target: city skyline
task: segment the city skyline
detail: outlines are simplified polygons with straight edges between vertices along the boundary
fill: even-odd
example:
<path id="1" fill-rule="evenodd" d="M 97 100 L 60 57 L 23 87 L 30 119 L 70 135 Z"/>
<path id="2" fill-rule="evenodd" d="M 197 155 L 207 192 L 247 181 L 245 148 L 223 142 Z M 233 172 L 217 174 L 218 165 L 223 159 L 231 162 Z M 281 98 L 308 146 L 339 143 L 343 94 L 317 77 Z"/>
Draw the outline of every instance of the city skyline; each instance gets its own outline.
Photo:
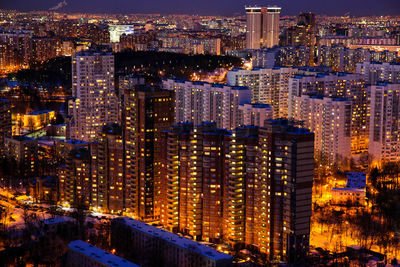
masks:
<path id="1" fill-rule="evenodd" d="M 297 1 L 290 0 L 260 1 L 249 2 L 244 0 L 224 1 L 215 2 L 208 0 L 194 3 L 181 0 L 168 1 L 168 3 L 160 0 L 156 0 L 138 3 L 126 0 L 119 0 L 117 4 L 103 0 L 97 1 L 95 6 L 92 1 L 85 0 L 83 1 L 71 0 L 65 1 L 50 0 L 40 1 L 39 3 L 26 0 L 17 0 L 10 2 L 0 4 L 0 9 L 24 11 L 53 11 L 71 13 L 91 13 L 124 14 L 173 14 L 208 15 L 235 16 L 239 16 L 243 15 L 243 6 L 248 5 L 254 6 L 259 5 L 263 6 L 274 5 L 282 7 L 282 15 L 297 15 L 301 12 L 308 11 L 318 14 L 330 15 L 335 16 L 348 14 L 352 16 L 373 16 L 396 15 L 400 13 L 400 6 L 396 0 L 385 0 L 377 2 L 372 0 L 363 1 L 359 0 L 349 2 L 344 0 L 325 2 L 321 2 L 317 0 Z"/>
<path id="2" fill-rule="evenodd" d="M 0 266 L 158 267 L 365 266 L 400 267 L 400 7 L 392 0 L 319 3 L 315 0 L 247 3 L 240 0 L 192 3 L 179 0 L 138 3 L 131 1 L 43 0 L 34 6 L 25 0 L 0 5 Z M 357 14 L 378 13 L 399 13 L 392 16 L 328 16 L 347 11 Z M 32 12 L 1 10 L 5 6 L 15 6 L 20 10 L 35 8 L 42 11 Z M 209 15 L 161 15 L 169 13 L 193 13 Z M 210 13 L 239 16 L 214 16 Z"/>

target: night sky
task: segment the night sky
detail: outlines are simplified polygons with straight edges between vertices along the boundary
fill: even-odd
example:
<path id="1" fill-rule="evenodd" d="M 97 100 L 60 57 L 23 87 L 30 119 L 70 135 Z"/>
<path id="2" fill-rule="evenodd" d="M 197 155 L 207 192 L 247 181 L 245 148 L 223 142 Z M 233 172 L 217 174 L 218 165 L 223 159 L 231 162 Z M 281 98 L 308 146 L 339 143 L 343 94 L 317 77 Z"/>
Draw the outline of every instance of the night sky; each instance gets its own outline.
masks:
<path id="1" fill-rule="evenodd" d="M 173 14 L 225 15 L 230 16 L 244 13 L 244 5 L 257 4 L 267 5 L 274 4 L 281 6 L 283 15 L 296 15 L 301 11 L 311 11 L 317 14 L 338 15 L 342 15 L 348 12 L 352 15 L 358 16 L 365 15 L 400 15 L 400 0 L 298 0 L 283 0 L 265 1 L 243 0 L 66 0 L 67 5 L 58 10 L 61 12 L 80 12 L 103 13 L 150 13 Z M 42 10 L 47 10 L 55 6 L 63 0 L 0 0 L 0 9 L 16 9 L 21 11 Z"/>

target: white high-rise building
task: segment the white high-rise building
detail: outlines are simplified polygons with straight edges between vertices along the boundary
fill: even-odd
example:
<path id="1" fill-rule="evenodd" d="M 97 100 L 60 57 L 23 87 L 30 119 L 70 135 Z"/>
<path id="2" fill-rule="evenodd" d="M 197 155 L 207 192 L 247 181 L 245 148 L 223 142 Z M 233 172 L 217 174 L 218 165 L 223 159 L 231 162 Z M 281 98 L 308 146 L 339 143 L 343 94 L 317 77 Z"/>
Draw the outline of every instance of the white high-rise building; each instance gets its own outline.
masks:
<path id="1" fill-rule="evenodd" d="M 369 148 L 369 152 L 373 157 L 374 160 L 381 161 L 400 161 L 400 84 L 379 84 L 368 87 L 368 89 L 370 96 L 370 128 L 369 135 L 370 141 Z"/>
<path id="2" fill-rule="evenodd" d="M 302 122 L 304 127 L 308 129 L 315 134 L 314 144 L 316 155 L 321 155 L 324 161 L 331 164 L 338 160 L 344 159 L 350 157 L 351 138 L 350 133 L 351 109 L 351 102 L 344 98 L 334 98 L 314 96 L 303 95 L 295 98 L 295 105 L 293 115 L 293 119 Z"/>
<path id="3" fill-rule="evenodd" d="M 289 96 L 288 117 L 293 118 L 296 104 L 295 99 L 303 95 L 318 95 L 333 98 L 347 98 L 351 103 L 351 151 L 352 155 L 363 153 L 368 151 L 368 132 L 367 99 L 367 94 L 364 81 L 361 75 L 357 74 L 337 73 L 313 73 L 309 72 L 305 75 L 296 75 L 292 78 L 289 79 Z"/>
<path id="4" fill-rule="evenodd" d="M 240 69 L 235 69 L 227 72 L 227 83 L 232 86 L 246 86 L 251 89 L 252 97 L 251 101 L 254 103 L 260 103 L 269 104 L 273 110 L 273 118 L 287 118 L 288 114 L 289 81 L 289 78 L 293 76 L 297 72 L 297 68 L 275 67 L 277 68 L 263 69 L 254 69 L 250 70 Z"/>
<path id="5" fill-rule="evenodd" d="M 264 122 L 265 120 L 269 120 L 273 118 L 273 111 L 269 104 L 265 104 L 254 103 L 250 104 L 239 105 L 240 119 L 240 125 L 250 125 L 262 127 L 264 126 Z"/>
<path id="6" fill-rule="evenodd" d="M 68 104 L 68 112 L 69 118 L 67 122 L 67 138 L 71 138 L 83 140 L 89 142 L 95 141 L 101 129 L 101 127 L 108 123 L 118 123 L 118 110 L 117 97 L 115 92 L 114 79 L 114 57 L 111 53 L 90 51 L 83 51 L 74 55 L 72 61 L 72 98 Z"/>
<path id="7" fill-rule="evenodd" d="M 250 89 L 246 87 L 236 86 L 231 86 L 223 84 L 212 84 L 204 82 L 194 82 L 186 80 L 171 79 L 163 80 L 163 88 L 175 91 L 175 123 L 184 122 L 193 122 L 196 126 L 205 121 L 216 122 L 217 128 L 228 129 L 233 129 L 240 125 L 239 105 L 250 103 L 251 96 Z"/>
<path id="8" fill-rule="evenodd" d="M 380 82 L 400 83 L 400 64 L 392 63 L 367 62 L 361 63 L 356 63 L 356 71 L 364 77 L 366 84 L 374 85 Z"/>

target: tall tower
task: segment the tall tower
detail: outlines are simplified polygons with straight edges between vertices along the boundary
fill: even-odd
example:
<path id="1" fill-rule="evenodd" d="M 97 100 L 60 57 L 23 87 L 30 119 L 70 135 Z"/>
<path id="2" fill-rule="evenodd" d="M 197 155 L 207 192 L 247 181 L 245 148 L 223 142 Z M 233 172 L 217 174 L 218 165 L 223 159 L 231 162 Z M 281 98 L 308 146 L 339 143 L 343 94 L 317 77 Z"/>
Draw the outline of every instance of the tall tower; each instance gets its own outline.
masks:
<path id="1" fill-rule="evenodd" d="M 246 13 L 247 24 L 246 37 L 246 48 L 249 49 L 259 49 L 261 48 L 262 26 L 262 8 L 260 7 L 245 7 Z"/>
<path id="2" fill-rule="evenodd" d="M 273 6 L 275 7 L 264 7 L 263 10 L 262 14 L 263 18 L 262 27 L 263 27 L 262 34 L 262 40 L 261 42 L 263 47 L 267 47 L 269 48 L 278 45 L 279 41 L 279 22 L 281 7 L 277 7 Z"/>
<path id="3" fill-rule="evenodd" d="M 370 139 L 369 148 L 369 152 L 377 162 L 385 161 L 388 162 L 392 161 L 393 162 L 399 161 L 400 157 L 400 84 L 382 83 L 368 87 L 370 98 L 370 116 L 369 141 Z"/>
<path id="4" fill-rule="evenodd" d="M 246 13 L 247 24 L 246 39 L 246 49 L 259 49 L 263 47 L 272 47 L 278 45 L 279 41 L 279 21 L 281 8 L 276 6 L 270 7 L 259 7 L 245 7 Z"/>
<path id="5" fill-rule="evenodd" d="M 142 220 L 149 221 L 158 218 L 160 213 L 158 203 L 160 194 L 161 164 L 161 142 L 162 132 L 167 130 L 172 126 L 174 118 L 174 94 L 172 91 L 162 90 L 147 86 L 138 86 L 133 90 L 125 90 L 124 101 L 125 154 L 126 166 L 125 174 L 126 176 L 126 185 L 125 192 L 127 213 L 136 216 Z"/>
<path id="6" fill-rule="evenodd" d="M 0 157 L 4 157 L 4 140 L 6 136 L 11 136 L 12 134 L 12 129 L 11 108 L 11 103 L 9 100 L 5 99 L 0 99 Z"/>
<path id="7" fill-rule="evenodd" d="M 114 78 L 114 56 L 110 53 L 91 51 L 83 51 L 73 55 L 72 66 L 72 98 L 69 102 L 68 109 L 69 120 L 67 122 L 67 138 L 71 138 L 83 140 L 89 142 L 95 141 L 101 131 L 101 127 L 108 123 L 117 123 L 118 117 L 118 111 L 117 98 L 115 93 Z"/>
<path id="8" fill-rule="evenodd" d="M 124 171 L 124 154 L 122 129 L 120 125 L 116 124 L 106 124 L 103 128 L 100 134 L 98 141 L 90 145 L 91 160 L 92 174 L 91 172 L 92 194 L 91 204 L 94 210 L 98 209 L 103 212 L 112 213 L 122 213 L 124 210 L 124 190 L 125 186 Z"/>
<path id="9" fill-rule="evenodd" d="M 314 134 L 305 129 L 294 127 L 290 121 L 280 119 L 266 121 L 264 127 L 260 129 L 259 136 L 258 182 L 255 200 L 257 222 L 256 229 L 260 251 L 269 255 L 270 260 L 282 260 L 291 263 L 296 262 L 304 258 L 309 246 L 310 224 L 312 201 L 312 196 L 314 153 Z"/>

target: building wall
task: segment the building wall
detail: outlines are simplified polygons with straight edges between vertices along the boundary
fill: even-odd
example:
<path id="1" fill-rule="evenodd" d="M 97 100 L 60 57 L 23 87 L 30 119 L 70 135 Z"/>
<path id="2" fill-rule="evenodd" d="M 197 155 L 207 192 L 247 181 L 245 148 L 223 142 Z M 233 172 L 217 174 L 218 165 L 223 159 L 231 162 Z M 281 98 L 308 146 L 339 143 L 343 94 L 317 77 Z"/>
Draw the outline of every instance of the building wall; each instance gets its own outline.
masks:
<path id="1" fill-rule="evenodd" d="M 268 104 L 272 107 L 274 118 L 287 118 L 288 114 L 289 78 L 298 70 L 294 68 L 273 68 L 271 69 L 260 69 L 246 70 L 242 69 L 229 71 L 227 75 L 227 83 L 232 86 L 248 86 L 251 90 L 251 103 L 261 103 Z"/>
<path id="2" fill-rule="evenodd" d="M 336 162 L 350 157 L 351 139 L 350 127 L 351 115 L 351 102 L 346 99 L 342 99 L 323 97 L 311 97 L 303 94 L 301 97 L 295 97 L 294 119 L 302 123 L 304 127 L 308 128 L 315 136 L 315 147 L 316 155 L 323 157 L 320 159 L 327 164 L 332 164 Z"/>
<path id="3" fill-rule="evenodd" d="M 8 100 L 4 99 L 0 99 L 0 158 L 4 157 L 5 156 L 4 145 L 5 137 L 7 136 L 11 136 L 12 134 L 12 129 L 11 108 L 11 102 Z"/>
<path id="4" fill-rule="evenodd" d="M 339 73 L 323 74 L 319 74 L 315 73 L 314 75 L 295 75 L 294 77 L 289 79 L 289 98 L 288 117 L 293 119 L 295 104 L 295 97 L 305 95 L 317 95 L 334 98 L 347 98 L 351 103 L 351 154 L 354 155 L 367 152 L 368 150 L 368 129 L 369 125 L 368 120 L 367 93 L 363 79 L 360 75 L 354 74 Z"/>
<path id="5" fill-rule="evenodd" d="M 161 188 L 165 188 L 166 195 L 161 202 L 163 211 L 160 222 L 170 230 L 185 233 L 197 240 L 216 242 L 224 241 L 234 245 L 255 247 L 269 256 L 271 260 L 277 259 L 295 262 L 301 259 L 308 250 L 314 158 L 314 135 L 305 129 L 296 128 L 286 120 L 270 120 L 265 122 L 265 127 L 245 126 L 234 129 L 232 133 L 215 128 L 215 123 L 204 123 L 200 126 L 194 127 L 188 123 L 176 126 L 164 134 L 163 162 L 166 166 L 166 178 Z"/>
<path id="6" fill-rule="evenodd" d="M 369 152 L 373 157 L 373 159 L 379 162 L 384 161 L 398 161 L 400 158 L 400 136 L 399 132 L 400 126 L 400 84 L 379 84 L 368 87 L 368 89 L 370 96 L 370 128 L 369 135 L 370 141 Z"/>
<path id="7" fill-rule="evenodd" d="M 221 84 L 212 84 L 204 82 L 194 82 L 183 80 L 177 80 L 170 79 L 163 81 L 164 88 L 175 92 L 175 123 L 186 122 L 193 122 L 195 126 L 200 124 L 204 121 L 216 122 L 218 128 L 229 129 L 233 129 L 240 125 L 239 110 L 239 106 L 246 103 L 250 103 L 250 89 L 243 87 L 238 87 Z"/>
<path id="8" fill-rule="evenodd" d="M 149 88 L 134 92 L 130 91 L 125 91 L 125 118 L 124 122 L 125 126 L 126 158 L 126 174 L 128 187 L 126 193 L 128 197 L 127 211 L 131 210 L 132 213 L 143 220 L 152 220 L 159 218 L 160 214 L 158 202 L 160 197 L 161 161 L 160 155 L 161 149 L 160 145 L 162 132 L 170 128 L 174 122 L 173 109 L 174 94 L 170 91 L 153 90 Z"/>
<path id="9" fill-rule="evenodd" d="M 87 51 L 74 54 L 72 62 L 72 95 L 73 99 L 68 102 L 68 112 L 69 118 L 67 122 L 67 138 L 71 138 L 78 139 L 90 142 L 95 141 L 98 136 L 102 126 L 108 123 L 118 123 L 118 111 L 117 98 L 115 93 L 114 78 L 114 57 L 112 54 Z"/>

